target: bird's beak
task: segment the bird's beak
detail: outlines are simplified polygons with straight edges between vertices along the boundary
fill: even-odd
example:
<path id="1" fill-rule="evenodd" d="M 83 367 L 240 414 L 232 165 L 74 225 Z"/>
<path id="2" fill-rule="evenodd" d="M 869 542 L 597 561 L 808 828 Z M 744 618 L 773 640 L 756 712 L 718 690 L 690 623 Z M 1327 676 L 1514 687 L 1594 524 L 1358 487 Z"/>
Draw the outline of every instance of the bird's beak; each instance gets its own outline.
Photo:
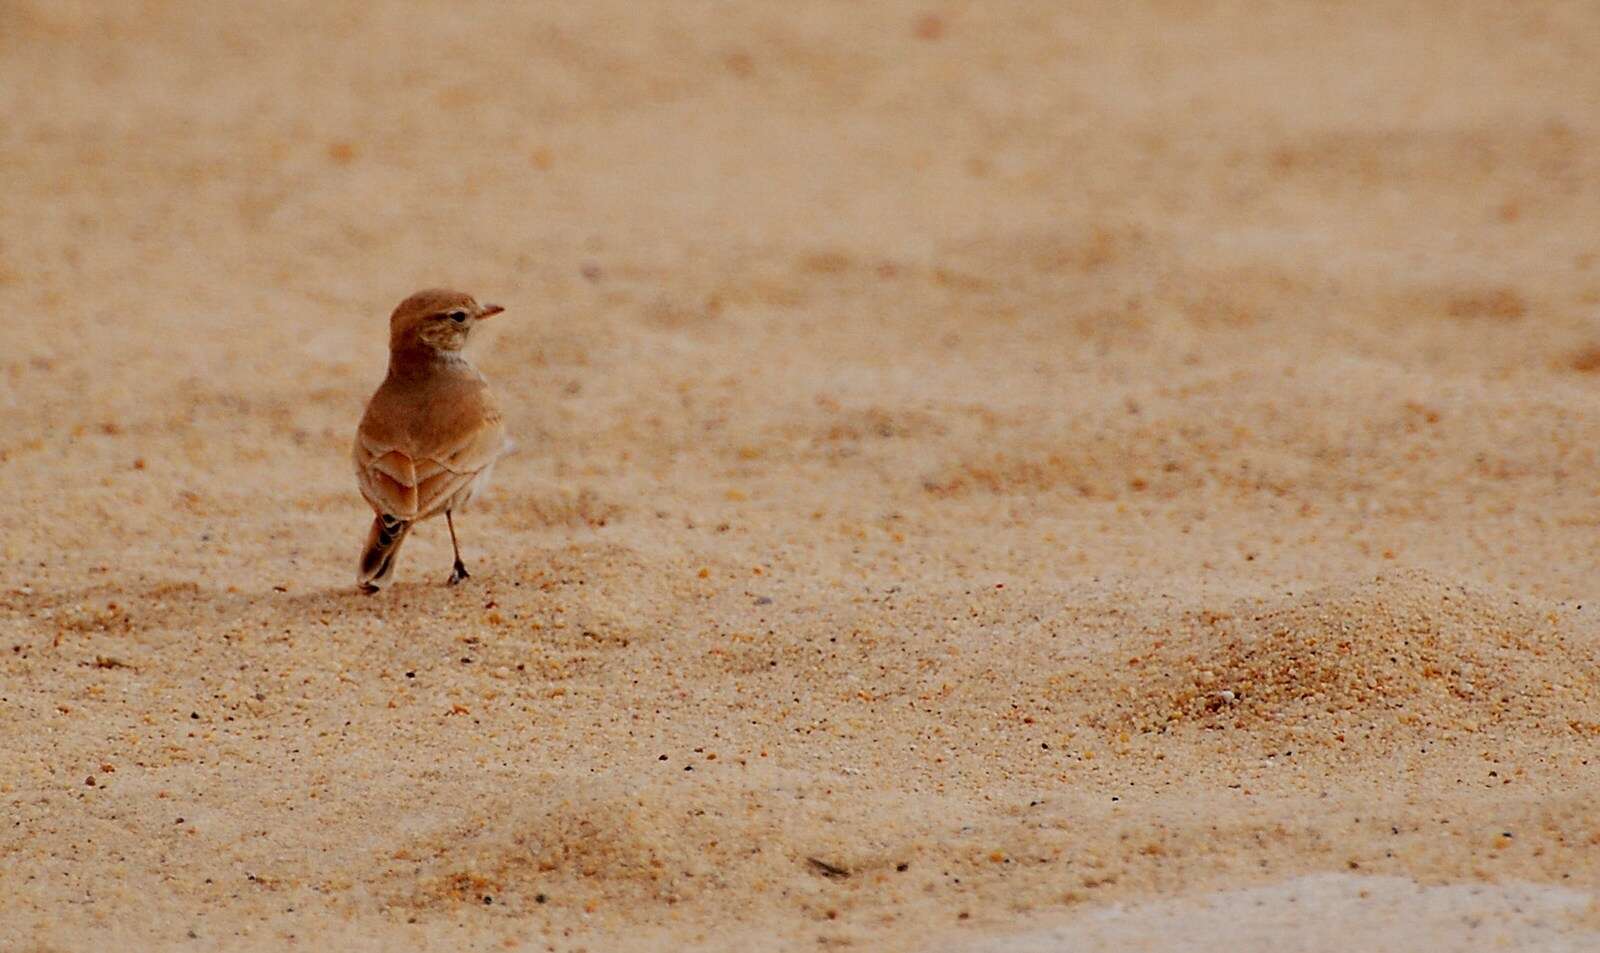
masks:
<path id="1" fill-rule="evenodd" d="M 480 312 L 477 317 L 480 320 L 486 319 L 502 312 L 505 310 L 502 306 L 495 304 L 487 304 L 482 306 Z"/>

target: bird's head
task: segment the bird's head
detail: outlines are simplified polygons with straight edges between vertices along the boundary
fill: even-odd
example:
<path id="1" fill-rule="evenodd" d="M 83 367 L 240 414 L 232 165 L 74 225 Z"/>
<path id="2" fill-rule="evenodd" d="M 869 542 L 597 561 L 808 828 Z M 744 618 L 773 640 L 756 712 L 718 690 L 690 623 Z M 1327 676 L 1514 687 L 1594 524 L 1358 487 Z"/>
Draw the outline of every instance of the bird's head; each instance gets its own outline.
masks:
<path id="1" fill-rule="evenodd" d="M 500 305 L 478 303 L 470 294 L 445 289 L 428 289 L 413 294 L 398 305 L 391 316 L 390 351 L 399 352 L 419 349 L 445 353 L 458 352 L 464 347 L 473 328 L 477 323 L 503 311 Z"/>

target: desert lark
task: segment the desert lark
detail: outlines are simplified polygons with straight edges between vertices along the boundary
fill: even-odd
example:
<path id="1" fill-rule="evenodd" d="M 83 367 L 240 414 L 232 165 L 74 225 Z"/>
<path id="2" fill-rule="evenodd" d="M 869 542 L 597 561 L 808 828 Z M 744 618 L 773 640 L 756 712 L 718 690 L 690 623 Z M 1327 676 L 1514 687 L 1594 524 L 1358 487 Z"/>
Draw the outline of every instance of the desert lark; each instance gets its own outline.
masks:
<path id="1" fill-rule="evenodd" d="M 495 462 L 510 449 L 500 411 L 485 379 L 461 352 L 476 324 L 504 310 L 499 305 L 481 305 L 469 294 L 432 288 L 415 294 L 400 303 L 390 318 L 390 359 L 386 377 L 369 402 L 357 432 L 353 455 L 361 492 L 376 513 L 360 561 L 357 583 L 364 592 L 375 593 L 391 580 L 400 547 L 414 523 L 444 513 L 456 559 L 448 583 L 452 585 L 469 576 L 460 554 L 452 518 L 485 484 Z"/>

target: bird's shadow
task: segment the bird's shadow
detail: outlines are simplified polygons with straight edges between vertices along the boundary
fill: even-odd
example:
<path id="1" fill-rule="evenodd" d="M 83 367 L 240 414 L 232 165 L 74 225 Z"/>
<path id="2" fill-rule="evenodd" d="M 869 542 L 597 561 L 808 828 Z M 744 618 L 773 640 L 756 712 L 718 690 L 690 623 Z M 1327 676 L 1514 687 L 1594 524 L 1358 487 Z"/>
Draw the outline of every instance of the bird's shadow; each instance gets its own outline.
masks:
<path id="1" fill-rule="evenodd" d="M 441 581 L 400 582 L 369 596 L 352 586 L 297 592 L 280 587 L 217 589 L 186 580 L 122 583 L 112 581 L 90 586 L 55 588 L 24 586 L 0 592 L 0 619 L 8 623 L 11 644 L 0 647 L 20 652 L 18 634 L 32 647 L 58 646 L 70 638 L 105 633 L 129 638 L 164 633 L 197 633 L 259 620 L 285 625 L 317 624 L 332 618 L 357 622 L 368 619 L 388 620 L 396 612 L 413 613 L 420 608 L 466 604 L 485 597 L 484 590 L 469 583 L 449 588 Z"/>

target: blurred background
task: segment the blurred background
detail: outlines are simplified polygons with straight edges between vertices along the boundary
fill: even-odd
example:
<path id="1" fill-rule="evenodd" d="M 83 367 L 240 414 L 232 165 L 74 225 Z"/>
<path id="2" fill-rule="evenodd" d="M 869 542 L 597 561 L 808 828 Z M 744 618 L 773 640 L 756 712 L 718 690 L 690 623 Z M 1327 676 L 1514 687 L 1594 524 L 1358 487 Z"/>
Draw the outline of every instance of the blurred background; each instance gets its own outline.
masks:
<path id="1" fill-rule="evenodd" d="M 385 316 L 412 289 L 448 283 L 512 308 L 480 360 L 505 387 L 523 445 L 559 448 L 522 468 L 552 481 L 586 469 L 627 479 L 617 453 L 654 458 L 658 477 L 711 442 L 696 479 L 767 456 L 837 464 L 831 429 L 917 433 L 879 461 L 914 491 L 971 479 L 1119 495 L 1135 482 L 1172 493 L 1253 455 L 1266 483 L 1326 478 L 1356 440 L 1369 399 L 1419 370 L 1534 379 L 1587 390 L 1600 363 L 1596 129 L 1600 19 L 1591 4 L 1004 3 L 556 4 L 4 2 L 0 37 L 6 200 L 0 207 L 0 305 L 30 320 L 11 328 L 1 384 L 10 445 L 57 431 L 168 427 L 175 417 L 227 427 L 244 455 L 299 442 L 318 507 L 344 492 L 347 433 L 383 363 Z M 1432 476 L 1463 478 L 1525 425 L 1478 433 Z M 1173 470 L 1160 443 L 1232 458 Z M 977 451 L 998 424 L 1021 443 L 997 461 Z M 1342 415 L 1323 429 L 1275 415 L 1311 405 Z M 1252 436 L 1215 429 L 1218 412 L 1262 417 Z M 218 450 L 208 446 L 170 462 L 212 473 Z M 1130 434 L 1128 404 L 1166 419 Z M 1399 408 L 1384 427 L 1405 430 L 1415 412 Z M 1049 459 L 1070 444 L 1079 463 Z"/>

